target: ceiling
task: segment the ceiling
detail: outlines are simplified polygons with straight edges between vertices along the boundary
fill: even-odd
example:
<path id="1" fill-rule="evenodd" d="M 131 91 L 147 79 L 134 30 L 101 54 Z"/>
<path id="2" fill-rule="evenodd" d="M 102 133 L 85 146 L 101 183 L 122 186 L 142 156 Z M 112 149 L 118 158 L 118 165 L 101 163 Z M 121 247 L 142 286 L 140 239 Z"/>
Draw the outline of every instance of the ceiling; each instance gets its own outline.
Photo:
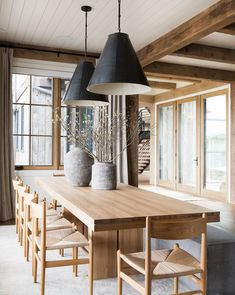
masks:
<path id="1" fill-rule="evenodd" d="M 101 52 L 108 34 L 115 32 L 117 29 L 117 0 L 21 0 L 0 0 L 0 40 L 10 42 L 51 47 L 63 49 L 84 50 L 84 13 L 79 9 L 83 5 L 90 5 L 94 9 L 90 12 L 88 21 L 89 25 L 89 35 L 88 50 L 91 52 Z M 194 16 L 219 1 L 212 0 L 130 0 L 122 0 L 122 30 L 128 33 L 136 50 L 138 50 Z"/>

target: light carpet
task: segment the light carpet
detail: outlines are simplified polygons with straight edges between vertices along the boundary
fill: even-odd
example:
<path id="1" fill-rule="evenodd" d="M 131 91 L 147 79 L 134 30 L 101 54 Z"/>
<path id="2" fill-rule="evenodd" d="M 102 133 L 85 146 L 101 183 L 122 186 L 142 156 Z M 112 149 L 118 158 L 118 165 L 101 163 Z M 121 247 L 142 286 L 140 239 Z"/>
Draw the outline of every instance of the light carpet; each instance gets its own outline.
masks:
<path id="1" fill-rule="evenodd" d="M 40 266 L 38 270 L 38 283 L 34 284 L 31 274 L 31 262 L 27 262 L 23 256 L 23 248 L 19 245 L 15 231 L 15 226 L 11 225 L 4 226 L 0 226 L 0 295 L 35 295 L 40 294 Z M 46 295 L 89 295 L 88 288 L 87 266 L 79 266 L 79 276 L 75 277 L 72 272 L 72 267 L 65 267 L 46 269 Z M 117 294 L 116 278 L 111 279 L 99 280 L 94 281 L 94 295 L 112 295 Z M 152 294 L 156 294 L 163 295 L 172 294 L 173 288 L 173 284 L 171 280 L 162 280 L 158 281 L 154 281 L 153 284 Z M 137 295 L 139 294 L 124 282 L 123 295 Z M 61 259 L 57 251 L 52 251 L 49 255 L 50 258 Z M 143 281 L 142 276 L 135 276 L 135 279 Z M 64 255 L 70 256 L 69 250 Z M 104 267 L 101 264 L 100 267 Z"/>

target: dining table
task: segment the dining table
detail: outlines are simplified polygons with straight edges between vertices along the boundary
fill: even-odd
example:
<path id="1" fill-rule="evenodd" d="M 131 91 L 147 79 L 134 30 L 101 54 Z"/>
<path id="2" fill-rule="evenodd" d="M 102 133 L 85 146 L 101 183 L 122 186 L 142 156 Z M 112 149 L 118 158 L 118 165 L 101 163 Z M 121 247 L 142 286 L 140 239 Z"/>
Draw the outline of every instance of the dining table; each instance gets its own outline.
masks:
<path id="1" fill-rule="evenodd" d="M 125 253 L 139 252 L 143 250 L 143 232 L 146 222 L 146 217 L 150 216 L 160 220 L 172 220 L 180 218 L 200 217 L 205 212 L 208 222 L 220 222 L 220 212 L 212 210 L 187 202 L 186 202 L 128 185 L 122 184 L 118 184 L 116 190 L 96 190 L 91 187 L 78 187 L 72 186 L 66 181 L 65 177 L 37 177 L 36 183 L 44 193 L 57 201 L 64 209 L 72 219 L 77 222 L 79 230 L 85 234 L 90 230 L 92 231 L 94 244 L 94 279 L 102 279 L 116 276 L 116 253 L 118 249 Z"/>

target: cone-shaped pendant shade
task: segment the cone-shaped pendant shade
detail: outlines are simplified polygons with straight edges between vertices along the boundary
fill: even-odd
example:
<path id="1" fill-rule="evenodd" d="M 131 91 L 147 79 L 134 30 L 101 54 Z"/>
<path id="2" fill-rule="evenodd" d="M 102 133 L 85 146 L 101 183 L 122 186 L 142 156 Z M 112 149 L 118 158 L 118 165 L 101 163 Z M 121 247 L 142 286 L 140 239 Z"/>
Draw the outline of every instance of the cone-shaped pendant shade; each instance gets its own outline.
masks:
<path id="1" fill-rule="evenodd" d="M 87 91 L 87 87 L 93 73 L 94 69 L 94 67 L 92 63 L 87 61 L 81 61 L 77 66 L 74 73 L 68 88 L 67 89 L 64 95 L 63 99 L 63 103 L 68 105 L 75 106 L 90 106 L 105 105 L 109 103 L 108 99 L 106 96 L 98 94 L 90 93 L 92 92 Z"/>
<path id="2" fill-rule="evenodd" d="M 97 66 L 96 67 L 89 84 L 87 89 L 92 92 L 101 94 L 112 95 L 129 95 L 145 93 L 151 90 L 149 86 L 145 75 L 132 45 L 128 35 L 124 33 L 114 33 L 109 36 Z"/>

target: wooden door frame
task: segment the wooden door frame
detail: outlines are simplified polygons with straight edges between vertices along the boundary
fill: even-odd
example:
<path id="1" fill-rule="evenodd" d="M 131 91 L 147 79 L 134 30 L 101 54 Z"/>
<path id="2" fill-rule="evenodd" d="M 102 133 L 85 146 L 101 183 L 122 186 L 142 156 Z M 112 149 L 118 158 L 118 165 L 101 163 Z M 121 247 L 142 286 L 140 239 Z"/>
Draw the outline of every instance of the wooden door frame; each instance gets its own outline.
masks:
<path id="1" fill-rule="evenodd" d="M 201 163 L 200 142 L 200 96 L 197 95 L 192 97 L 179 100 L 176 101 L 177 106 L 176 115 L 176 160 L 176 165 L 175 163 L 176 169 L 176 187 L 177 191 L 179 191 L 189 193 L 200 194 L 200 174 L 201 170 L 200 167 Z M 183 104 L 184 103 L 191 102 L 193 101 L 197 102 L 196 103 L 196 154 L 198 159 L 198 163 L 196 171 L 196 186 L 194 187 L 188 185 L 180 184 L 179 181 L 179 162 L 180 158 L 179 151 L 179 135 L 180 137 L 179 129 L 180 131 L 179 122 L 180 117 L 179 114 L 179 105 Z"/>
<path id="2" fill-rule="evenodd" d="M 224 89 L 220 90 L 211 92 L 201 95 L 201 148 L 201 180 L 200 178 L 201 188 L 200 195 L 205 197 L 214 198 L 221 200 L 222 197 L 225 201 L 229 199 L 228 195 L 229 191 L 229 159 L 229 132 L 228 128 L 229 124 L 229 93 L 228 89 Z M 204 188 L 204 169 L 205 165 L 204 158 L 204 148 L 205 150 L 204 141 L 204 103 L 205 99 L 215 96 L 221 95 L 223 94 L 227 95 L 226 96 L 226 191 L 223 193 L 210 190 Z"/>
<path id="3" fill-rule="evenodd" d="M 176 170 L 175 166 L 176 160 L 175 162 L 176 152 L 176 127 L 175 123 L 176 117 L 176 102 L 174 101 L 170 102 L 168 102 L 160 104 L 157 105 L 157 120 L 156 120 L 158 128 L 157 129 L 156 144 L 157 148 L 156 159 L 158 169 L 157 169 L 156 173 L 157 185 L 171 189 L 176 189 L 176 180 L 175 182 L 176 176 L 175 172 Z M 173 106 L 173 151 L 173 181 L 168 181 L 160 180 L 159 177 L 159 132 L 159 121 L 160 117 L 159 115 L 159 111 L 161 107 L 166 107 L 168 106 Z"/>

